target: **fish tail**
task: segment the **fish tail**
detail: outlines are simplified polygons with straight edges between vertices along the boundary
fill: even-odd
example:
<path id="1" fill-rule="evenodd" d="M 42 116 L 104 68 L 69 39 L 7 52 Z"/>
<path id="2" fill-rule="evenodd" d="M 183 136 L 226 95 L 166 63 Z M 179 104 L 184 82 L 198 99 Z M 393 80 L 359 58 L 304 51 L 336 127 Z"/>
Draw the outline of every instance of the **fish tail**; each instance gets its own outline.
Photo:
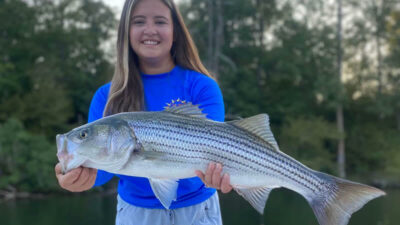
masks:
<path id="1" fill-rule="evenodd" d="M 314 212 L 320 225 L 346 225 L 354 212 L 358 210 L 369 201 L 380 196 L 385 195 L 385 192 L 376 188 L 358 183 L 353 182 L 328 175 L 320 172 L 316 172 L 316 175 L 326 181 L 329 184 L 324 186 L 326 190 L 317 195 L 306 197 Z"/>

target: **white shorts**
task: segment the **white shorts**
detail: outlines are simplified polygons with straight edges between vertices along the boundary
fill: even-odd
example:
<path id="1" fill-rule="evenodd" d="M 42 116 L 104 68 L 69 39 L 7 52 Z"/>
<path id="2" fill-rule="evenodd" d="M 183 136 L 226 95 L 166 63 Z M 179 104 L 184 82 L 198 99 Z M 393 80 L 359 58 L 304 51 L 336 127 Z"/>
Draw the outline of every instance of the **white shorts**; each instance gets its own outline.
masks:
<path id="1" fill-rule="evenodd" d="M 169 209 L 149 209 L 135 206 L 125 202 L 118 194 L 118 199 L 116 221 L 116 225 L 222 225 L 218 194 L 216 193 L 205 201 L 198 204 L 186 207 L 168 210 Z"/>

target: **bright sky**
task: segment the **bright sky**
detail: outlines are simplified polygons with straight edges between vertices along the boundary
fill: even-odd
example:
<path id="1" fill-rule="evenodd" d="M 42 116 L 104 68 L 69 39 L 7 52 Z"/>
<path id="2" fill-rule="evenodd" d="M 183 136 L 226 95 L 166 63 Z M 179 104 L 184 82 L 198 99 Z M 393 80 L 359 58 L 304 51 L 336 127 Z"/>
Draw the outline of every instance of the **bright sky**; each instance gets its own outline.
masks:
<path id="1" fill-rule="evenodd" d="M 112 7 L 113 11 L 116 13 L 117 17 L 119 17 L 122 10 L 123 5 L 125 1 L 126 0 L 102 0 L 104 3 Z"/>
<path id="2" fill-rule="evenodd" d="M 118 19 L 119 19 L 122 9 L 123 5 L 125 1 L 126 0 L 102 0 L 104 3 L 112 7 L 114 11 L 114 13 L 115 11 Z M 183 0 L 175 0 L 173 1 L 177 4 Z"/>

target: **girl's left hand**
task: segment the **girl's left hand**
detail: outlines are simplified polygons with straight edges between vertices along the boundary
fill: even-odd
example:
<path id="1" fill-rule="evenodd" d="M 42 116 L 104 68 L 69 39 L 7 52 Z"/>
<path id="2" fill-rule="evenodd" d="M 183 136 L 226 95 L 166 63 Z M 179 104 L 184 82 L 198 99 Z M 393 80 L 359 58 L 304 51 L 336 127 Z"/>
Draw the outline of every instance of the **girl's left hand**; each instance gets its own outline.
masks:
<path id="1" fill-rule="evenodd" d="M 203 182 L 207 187 L 211 187 L 216 189 L 221 190 L 222 193 L 227 193 L 231 191 L 233 187 L 230 184 L 230 179 L 229 174 L 224 174 L 221 178 L 222 166 L 222 165 L 218 163 L 210 163 L 207 169 L 205 174 L 201 171 L 197 170 L 195 173 Z"/>

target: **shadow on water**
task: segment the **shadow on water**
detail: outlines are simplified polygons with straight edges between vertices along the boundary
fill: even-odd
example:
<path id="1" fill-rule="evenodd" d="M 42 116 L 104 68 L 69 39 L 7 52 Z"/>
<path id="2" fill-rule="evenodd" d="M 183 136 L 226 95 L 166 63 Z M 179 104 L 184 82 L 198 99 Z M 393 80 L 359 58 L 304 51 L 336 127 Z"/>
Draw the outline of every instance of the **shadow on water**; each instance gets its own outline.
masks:
<path id="1" fill-rule="evenodd" d="M 75 196 L 56 196 L 40 199 L 26 199 L 14 201 L 9 201 L 0 203 L 0 224 L 5 225 L 23 225 L 27 224 L 32 225 L 72 225 L 91 225 L 89 224 L 105 225 L 114 224 L 115 218 L 115 212 L 116 198 L 111 196 L 104 197 L 92 195 L 77 195 Z"/>
<path id="2" fill-rule="evenodd" d="M 0 202 L 0 224 L 5 225 L 23 225 L 27 224 L 32 225 L 86 225 L 90 224 L 103 225 L 107 225 L 114 224 L 116 199 L 115 196 L 76 195 L 72 196 L 57 196 L 40 199 L 25 199 L 23 200 Z M 314 215 L 306 200 L 296 193 L 283 189 L 279 189 L 272 192 L 267 203 L 264 216 L 262 217 L 241 197 L 234 193 L 220 196 L 224 225 L 318 225 Z M 398 213 L 397 205 L 400 201 L 400 190 L 388 190 L 387 196 L 372 201 L 352 216 L 349 225 L 397 225 L 400 220 L 400 213 Z"/>

